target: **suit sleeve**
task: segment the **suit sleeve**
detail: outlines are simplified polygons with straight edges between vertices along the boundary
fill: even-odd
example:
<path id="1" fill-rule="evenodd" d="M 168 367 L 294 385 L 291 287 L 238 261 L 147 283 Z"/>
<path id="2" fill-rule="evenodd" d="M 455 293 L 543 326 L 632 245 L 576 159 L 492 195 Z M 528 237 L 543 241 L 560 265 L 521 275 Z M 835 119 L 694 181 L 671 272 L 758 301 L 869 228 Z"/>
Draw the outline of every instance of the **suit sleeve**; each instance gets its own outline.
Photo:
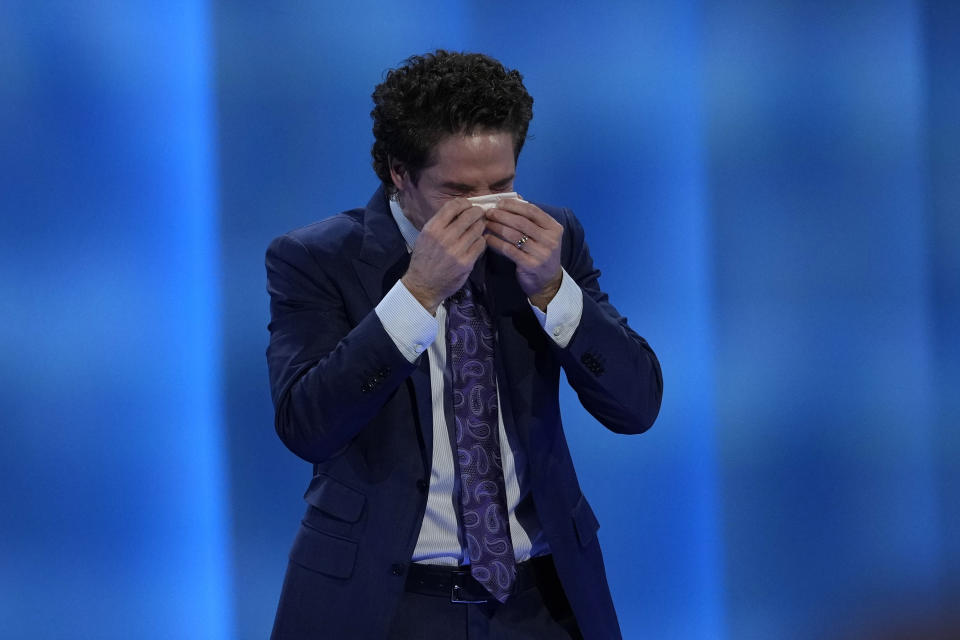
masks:
<path id="1" fill-rule="evenodd" d="M 565 244 L 564 267 L 583 291 L 583 309 L 579 325 L 565 349 L 554 345 L 569 382 L 587 411 L 608 428 L 619 433 L 640 433 L 648 429 L 656 419 L 661 405 L 663 385 L 659 361 L 647 342 L 630 328 L 626 319 L 615 309 L 599 286 L 600 271 L 595 267 L 585 240 L 582 226 L 571 212 L 564 210 Z"/>
<path id="2" fill-rule="evenodd" d="M 373 309 L 355 324 L 349 320 L 342 292 L 331 275 L 297 239 L 287 235 L 273 240 L 266 254 L 267 286 L 270 297 L 270 339 L 267 356 L 277 433 L 286 446 L 301 458 L 314 463 L 322 462 L 344 448 L 376 414 L 392 393 L 409 375 L 415 367 L 397 348 Z"/>

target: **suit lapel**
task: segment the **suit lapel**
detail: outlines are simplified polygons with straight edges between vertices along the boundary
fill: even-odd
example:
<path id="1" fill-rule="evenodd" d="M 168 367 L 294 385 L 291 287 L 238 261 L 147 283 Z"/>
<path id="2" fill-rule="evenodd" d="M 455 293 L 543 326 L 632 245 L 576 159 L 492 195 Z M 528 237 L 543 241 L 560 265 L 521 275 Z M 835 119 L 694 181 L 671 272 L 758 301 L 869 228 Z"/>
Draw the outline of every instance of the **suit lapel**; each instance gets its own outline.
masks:
<path id="1" fill-rule="evenodd" d="M 353 266 L 362 287 L 370 301 L 371 306 L 376 306 L 406 271 L 409 264 L 409 253 L 402 235 L 390 211 L 385 191 L 381 186 L 371 199 L 366 208 L 364 218 L 364 234 L 359 255 L 353 259 Z M 421 453 L 425 471 L 425 477 L 429 477 L 433 435 L 432 402 L 429 360 L 424 354 L 419 360 L 409 379 L 413 389 L 419 420 Z"/>
<path id="2" fill-rule="evenodd" d="M 409 263 L 409 254 L 402 236 L 390 212 L 385 193 L 381 186 L 367 205 L 363 221 L 364 227 L 364 234 L 359 255 L 352 262 L 362 286 L 372 305 L 376 305 L 403 274 Z"/>
<path id="3" fill-rule="evenodd" d="M 518 331 L 518 324 L 522 325 L 528 318 L 535 322 L 526 299 L 516 280 L 516 268 L 512 261 L 492 251 L 487 251 L 485 255 L 486 260 L 485 271 L 487 297 L 497 333 L 496 352 L 497 379 L 501 381 L 500 410 L 509 432 L 515 433 L 524 449 L 528 447 L 529 433 L 529 420 L 521 417 L 531 415 L 531 408 L 527 403 L 528 394 L 517 391 L 529 385 L 526 378 L 533 374 L 529 363 L 520 355 L 528 351 L 522 335 Z"/>

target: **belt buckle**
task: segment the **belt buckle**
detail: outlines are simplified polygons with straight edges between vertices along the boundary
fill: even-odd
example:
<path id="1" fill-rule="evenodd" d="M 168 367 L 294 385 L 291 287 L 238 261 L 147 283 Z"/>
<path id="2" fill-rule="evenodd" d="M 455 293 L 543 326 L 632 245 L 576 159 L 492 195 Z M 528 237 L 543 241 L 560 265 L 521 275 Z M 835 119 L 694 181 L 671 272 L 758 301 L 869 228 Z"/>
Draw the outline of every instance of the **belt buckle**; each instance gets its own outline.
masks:
<path id="1" fill-rule="evenodd" d="M 450 603 L 463 604 L 487 604 L 488 598 L 478 600 L 474 599 L 466 599 L 463 592 L 464 590 L 460 582 L 461 578 L 471 578 L 470 570 L 456 570 L 452 573 Z"/>

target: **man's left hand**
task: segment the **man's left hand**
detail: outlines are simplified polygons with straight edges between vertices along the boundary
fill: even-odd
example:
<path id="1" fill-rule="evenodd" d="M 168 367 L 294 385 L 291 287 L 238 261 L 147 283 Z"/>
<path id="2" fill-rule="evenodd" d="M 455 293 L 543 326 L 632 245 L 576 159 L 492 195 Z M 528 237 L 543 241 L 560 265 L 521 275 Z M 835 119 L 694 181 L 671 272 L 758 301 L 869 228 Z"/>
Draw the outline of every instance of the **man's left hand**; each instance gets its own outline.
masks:
<path id="1" fill-rule="evenodd" d="M 563 226 L 558 222 L 533 204 L 514 199 L 499 200 L 496 207 L 486 211 L 486 245 L 516 263 L 518 282 L 532 304 L 545 312 L 548 304 L 556 294 L 562 281 L 560 257 Z"/>

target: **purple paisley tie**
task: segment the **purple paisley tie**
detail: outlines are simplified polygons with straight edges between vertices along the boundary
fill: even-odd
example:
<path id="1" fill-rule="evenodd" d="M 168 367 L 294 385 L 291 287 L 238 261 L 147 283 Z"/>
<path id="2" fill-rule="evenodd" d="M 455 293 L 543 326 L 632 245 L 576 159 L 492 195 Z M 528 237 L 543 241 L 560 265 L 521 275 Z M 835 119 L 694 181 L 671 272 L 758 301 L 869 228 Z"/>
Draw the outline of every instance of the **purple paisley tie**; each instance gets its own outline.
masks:
<path id="1" fill-rule="evenodd" d="M 471 575 L 501 603 L 507 600 L 515 580 L 515 558 L 510 534 L 499 440 L 497 391 L 493 361 L 494 335 L 489 314 L 475 296 L 469 282 L 449 300 L 447 328 L 447 345 L 452 377 L 453 408 L 460 479 L 460 506 L 465 539 L 470 559 Z"/>

